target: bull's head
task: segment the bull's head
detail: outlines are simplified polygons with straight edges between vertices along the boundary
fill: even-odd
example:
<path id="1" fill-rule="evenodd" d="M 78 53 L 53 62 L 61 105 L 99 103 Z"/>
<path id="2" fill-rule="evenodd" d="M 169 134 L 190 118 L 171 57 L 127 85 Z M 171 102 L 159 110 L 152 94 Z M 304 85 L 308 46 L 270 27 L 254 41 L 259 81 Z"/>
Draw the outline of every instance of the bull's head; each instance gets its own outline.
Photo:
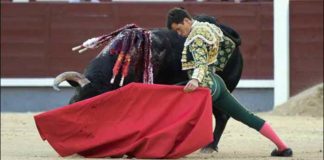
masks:
<path id="1" fill-rule="evenodd" d="M 91 82 L 83 75 L 77 72 L 72 71 L 68 71 L 60 74 L 56 77 L 53 84 L 53 88 L 58 91 L 60 90 L 58 86 L 60 86 L 58 85 L 64 81 L 68 81 L 71 85 L 77 87 L 75 86 L 80 86 L 82 87 Z"/>
<path id="2" fill-rule="evenodd" d="M 173 84 L 187 79 L 187 76 L 181 69 L 180 59 L 183 46 L 184 39 L 180 38 L 176 33 L 167 29 L 158 29 L 149 31 L 139 28 L 130 28 L 119 31 L 121 33 L 106 35 L 96 38 L 96 44 L 102 44 L 101 39 L 109 42 L 99 55 L 90 62 L 85 70 L 84 75 L 76 72 L 64 72 L 56 77 L 53 87 L 57 90 L 60 83 L 66 80 L 71 86 L 75 87 L 75 95 L 70 99 L 70 104 L 79 101 L 98 95 L 105 92 L 113 90 L 123 85 L 123 81 L 125 77 L 125 84 L 135 81 L 136 82 L 145 82 L 143 83 L 153 82 L 163 84 Z M 128 62 L 127 56 L 131 57 Z"/>
<path id="3" fill-rule="evenodd" d="M 83 92 L 80 90 L 85 90 L 85 89 L 89 90 L 87 86 L 91 85 L 90 81 L 83 75 L 77 72 L 72 71 L 68 71 L 60 74 L 56 77 L 53 84 L 53 88 L 58 91 L 60 90 L 58 86 L 60 86 L 58 85 L 64 81 L 66 81 L 72 86 L 76 88 L 75 93 L 73 97 L 71 98 L 69 103 L 71 104 L 75 102 L 79 101 L 92 96 L 92 92 L 91 91 Z M 81 93 L 86 93 L 90 95 L 84 95 Z M 97 92 L 96 94 L 98 94 Z"/>

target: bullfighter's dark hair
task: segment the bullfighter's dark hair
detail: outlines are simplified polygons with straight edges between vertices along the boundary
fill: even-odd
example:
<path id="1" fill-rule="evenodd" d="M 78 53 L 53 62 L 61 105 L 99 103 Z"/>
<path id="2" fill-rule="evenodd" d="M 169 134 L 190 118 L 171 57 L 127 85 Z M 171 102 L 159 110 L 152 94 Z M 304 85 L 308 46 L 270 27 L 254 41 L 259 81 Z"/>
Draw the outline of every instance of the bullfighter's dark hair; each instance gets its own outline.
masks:
<path id="1" fill-rule="evenodd" d="M 172 29 L 171 25 L 174 23 L 176 24 L 183 23 L 184 18 L 189 18 L 191 20 L 192 18 L 190 14 L 189 15 L 188 11 L 181 7 L 176 7 L 171 9 L 170 9 L 167 16 L 167 20 L 166 24 L 168 29 Z"/>

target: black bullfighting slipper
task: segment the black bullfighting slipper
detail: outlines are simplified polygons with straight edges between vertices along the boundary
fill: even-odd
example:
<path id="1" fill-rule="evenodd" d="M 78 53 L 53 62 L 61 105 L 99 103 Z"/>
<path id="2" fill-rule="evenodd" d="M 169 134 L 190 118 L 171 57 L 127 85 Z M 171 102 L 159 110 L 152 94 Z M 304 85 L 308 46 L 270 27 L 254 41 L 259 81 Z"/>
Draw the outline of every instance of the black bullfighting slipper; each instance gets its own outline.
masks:
<path id="1" fill-rule="evenodd" d="M 293 153 L 292 149 L 290 148 L 288 148 L 282 151 L 277 151 L 279 150 L 275 149 L 271 152 L 271 156 L 278 157 L 292 157 Z"/>

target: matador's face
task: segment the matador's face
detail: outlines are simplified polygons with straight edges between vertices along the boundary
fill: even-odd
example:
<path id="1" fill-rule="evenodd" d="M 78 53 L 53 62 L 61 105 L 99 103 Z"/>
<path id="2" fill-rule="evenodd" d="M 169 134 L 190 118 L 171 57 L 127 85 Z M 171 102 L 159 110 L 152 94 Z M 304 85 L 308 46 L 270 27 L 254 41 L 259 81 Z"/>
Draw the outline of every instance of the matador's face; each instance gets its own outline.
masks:
<path id="1" fill-rule="evenodd" d="M 192 20 L 188 19 L 189 18 L 184 18 L 184 20 L 180 23 L 172 23 L 171 27 L 172 29 L 173 30 L 177 32 L 180 36 L 187 37 L 189 35 L 191 28 L 192 24 Z"/>

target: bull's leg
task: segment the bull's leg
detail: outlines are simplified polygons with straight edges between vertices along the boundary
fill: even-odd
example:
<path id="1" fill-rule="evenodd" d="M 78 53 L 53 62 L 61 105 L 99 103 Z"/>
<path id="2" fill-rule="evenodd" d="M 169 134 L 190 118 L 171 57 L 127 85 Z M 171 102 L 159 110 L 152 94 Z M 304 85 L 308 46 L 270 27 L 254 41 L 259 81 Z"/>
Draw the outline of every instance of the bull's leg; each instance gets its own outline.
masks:
<path id="1" fill-rule="evenodd" d="M 230 117 L 230 116 L 217 109 L 214 110 L 216 111 L 212 113 L 214 114 L 216 121 L 216 126 L 214 130 L 214 141 L 212 142 L 212 146 L 217 152 L 218 150 L 218 144 L 221 137 L 228 121 Z"/>
<path id="2" fill-rule="evenodd" d="M 205 147 L 201 149 L 201 152 L 204 153 L 211 153 L 215 151 L 218 151 L 218 144 L 224 130 L 226 126 L 228 119 L 229 121 L 230 116 L 229 116 L 221 111 L 217 109 L 215 108 L 217 107 L 213 107 L 213 114 L 215 118 L 216 122 L 216 125 L 213 134 L 213 138 L 214 138 L 213 142 L 212 142 Z"/>
<path id="3" fill-rule="evenodd" d="M 216 110 L 213 114 L 215 115 L 216 122 L 216 126 L 214 130 L 214 140 L 211 144 L 211 148 L 212 146 L 217 152 L 218 150 L 218 144 L 221 137 L 228 121 L 230 117 L 230 116 L 226 115 L 228 114 L 223 113 L 217 109 Z"/>

